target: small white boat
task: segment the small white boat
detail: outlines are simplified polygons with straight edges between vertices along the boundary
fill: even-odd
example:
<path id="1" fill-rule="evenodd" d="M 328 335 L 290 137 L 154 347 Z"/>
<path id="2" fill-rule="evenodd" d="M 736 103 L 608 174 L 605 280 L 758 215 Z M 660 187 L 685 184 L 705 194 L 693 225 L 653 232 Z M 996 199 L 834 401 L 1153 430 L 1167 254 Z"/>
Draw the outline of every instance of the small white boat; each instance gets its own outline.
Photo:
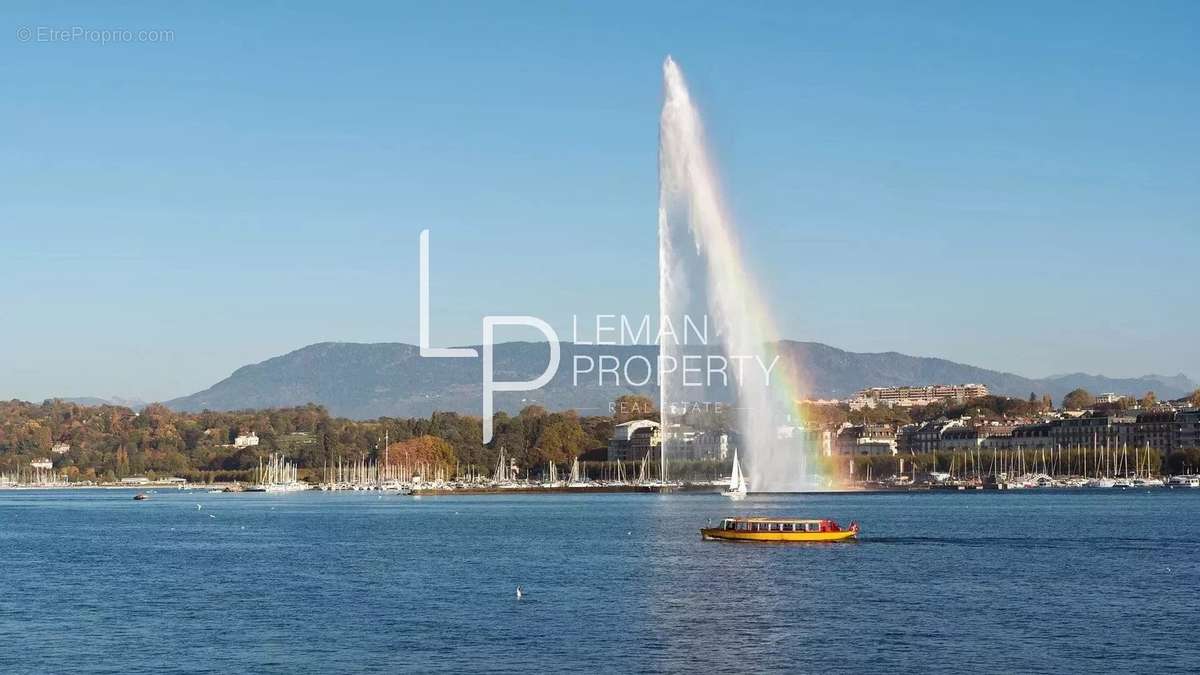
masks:
<path id="1" fill-rule="evenodd" d="M 1173 488 L 1177 487 L 1200 488 L 1200 476 L 1188 475 L 1177 475 L 1170 478 L 1167 484 L 1168 486 Z"/>
<path id="2" fill-rule="evenodd" d="M 740 464 L 736 449 L 735 451 L 731 476 L 728 489 L 723 492 L 725 496 L 733 500 L 741 500 L 745 498 L 747 494 L 747 485 Z"/>

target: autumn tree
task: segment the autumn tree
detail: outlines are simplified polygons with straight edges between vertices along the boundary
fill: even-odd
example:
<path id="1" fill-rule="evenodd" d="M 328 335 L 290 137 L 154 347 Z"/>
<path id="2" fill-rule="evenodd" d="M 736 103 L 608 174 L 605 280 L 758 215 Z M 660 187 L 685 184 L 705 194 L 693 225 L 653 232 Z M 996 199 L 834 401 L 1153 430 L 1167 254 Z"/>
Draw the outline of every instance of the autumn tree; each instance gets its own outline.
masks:
<path id="1" fill-rule="evenodd" d="M 572 415 L 563 415 L 561 419 L 555 420 L 545 427 L 528 456 L 528 462 L 532 465 L 541 465 L 549 462 L 567 463 L 589 448 L 591 439 L 583 429 L 576 417 Z"/>
<path id="2" fill-rule="evenodd" d="M 430 435 L 423 435 L 403 441 L 389 444 L 387 453 L 389 464 L 397 466 L 406 466 L 415 470 L 427 469 L 433 472 L 443 468 L 448 474 L 454 471 L 457 461 L 453 447 L 443 439 Z"/>
<path id="3" fill-rule="evenodd" d="M 1081 388 L 1077 388 L 1066 395 L 1063 400 L 1063 407 L 1069 410 L 1081 410 L 1091 407 L 1095 402 L 1094 397 L 1086 390 Z"/>
<path id="4" fill-rule="evenodd" d="M 643 395 L 627 394 L 619 397 L 612 403 L 610 407 L 615 423 L 619 424 L 633 420 L 648 419 L 658 421 L 659 415 L 654 402 L 650 398 Z"/>

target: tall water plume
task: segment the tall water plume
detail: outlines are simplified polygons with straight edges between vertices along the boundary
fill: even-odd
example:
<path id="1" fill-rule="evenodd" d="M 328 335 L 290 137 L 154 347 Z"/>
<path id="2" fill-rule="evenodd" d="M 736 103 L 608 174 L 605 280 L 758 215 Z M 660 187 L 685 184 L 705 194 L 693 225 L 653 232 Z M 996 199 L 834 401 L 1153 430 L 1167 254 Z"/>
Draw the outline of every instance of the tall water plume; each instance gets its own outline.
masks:
<path id="1" fill-rule="evenodd" d="M 736 388 L 738 439 L 752 492 L 810 490 L 820 486 L 809 451 L 802 438 L 780 439 L 780 429 L 796 423 L 792 416 L 801 391 L 789 360 L 777 352 L 777 334 L 762 298 L 744 262 L 734 226 L 724 206 L 718 179 L 705 142 L 701 119 L 678 66 L 669 56 L 664 63 L 664 100 L 660 124 L 659 171 L 660 190 L 659 229 L 661 402 L 666 463 L 681 454 L 682 440 L 671 431 L 682 422 L 686 403 L 714 400 L 712 394 L 723 382 L 714 371 L 724 357 L 729 385 Z M 700 344 L 699 332 L 685 329 L 689 325 L 702 328 L 708 322 L 708 344 Z M 699 374 L 682 368 L 686 356 L 694 366 L 705 366 Z"/>

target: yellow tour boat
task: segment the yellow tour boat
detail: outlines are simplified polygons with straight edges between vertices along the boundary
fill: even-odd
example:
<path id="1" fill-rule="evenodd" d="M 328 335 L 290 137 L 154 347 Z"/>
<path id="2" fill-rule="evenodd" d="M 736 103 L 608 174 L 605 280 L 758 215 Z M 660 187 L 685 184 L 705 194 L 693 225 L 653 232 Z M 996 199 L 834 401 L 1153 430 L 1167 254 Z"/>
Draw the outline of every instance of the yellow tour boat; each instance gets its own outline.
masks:
<path id="1" fill-rule="evenodd" d="M 842 529 L 836 522 L 826 519 L 788 519 L 757 517 L 733 517 L 723 519 L 719 526 L 700 529 L 703 539 L 767 542 L 834 542 L 855 539 L 859 531 L 858 522 L 852 522 L 848 528 Z"/>

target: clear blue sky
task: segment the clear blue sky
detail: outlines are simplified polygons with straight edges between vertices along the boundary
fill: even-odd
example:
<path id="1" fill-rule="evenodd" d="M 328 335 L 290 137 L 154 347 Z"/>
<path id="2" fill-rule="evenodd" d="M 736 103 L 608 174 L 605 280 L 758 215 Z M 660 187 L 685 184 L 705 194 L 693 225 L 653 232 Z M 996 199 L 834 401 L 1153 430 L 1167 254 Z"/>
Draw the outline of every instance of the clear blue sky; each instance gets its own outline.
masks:
<path id="1" fill-rule="evenodd" d="M 571 314 L 656 312 L 656 145 L 662 59 L 670 52 L 681 63 L 704 113 L 734 214 L 785 335 L 851 349 L 933 355 L 1034 376 L 1079 370 L 1114 375 L 1200 373 L 1200 315 L 1195 301 L 1200 258 L 1200 4 L 1194 3 L 834 3 L 491 3 L 465 4 L 123 3 L 102 9 L 87 3 L 5 3 L 0 40 L 0 281 L 3 285 L 0 398 L 111 394 L 160 400 L 202 389 L 240 367 L 320 340 L 416 342 L 416 254 L 419 229 L 432 229 L 435 343 L 476 343 L 485 313 L 531 313 L 567 331 Z M 19 41 L 18 28 L 174 30 L 170 44 Z"/>

